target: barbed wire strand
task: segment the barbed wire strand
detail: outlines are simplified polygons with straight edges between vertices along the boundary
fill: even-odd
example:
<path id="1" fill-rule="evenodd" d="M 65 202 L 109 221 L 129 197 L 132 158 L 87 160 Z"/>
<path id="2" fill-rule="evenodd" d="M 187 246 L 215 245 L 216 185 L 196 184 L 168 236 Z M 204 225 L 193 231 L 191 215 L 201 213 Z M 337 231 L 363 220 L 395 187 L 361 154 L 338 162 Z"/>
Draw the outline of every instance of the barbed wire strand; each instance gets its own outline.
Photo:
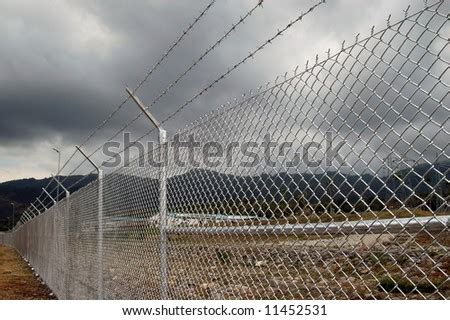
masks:
<path id="1" fill-rule="evenodd" d="M 259 1 L 257 5 L 256 5 L 250 10 L 242 17 L 241 16 L 237 23 L 233 24 L 231 28 L 220 38 L 199 57 L 193 64 L 182 73 L 181 73 L 177 79 L 173 82 L 156 98 L 146 107 L 150 108 L 153 106 L 163 97 L 184 78 L 184 76 L 190 72 L 196 66 L 211 52 L 216 48 L 237 29 L 240 25 L 244 23 L 246 19 L 252 15 L 256 9 L 262 7 L 263 1 Z"/>

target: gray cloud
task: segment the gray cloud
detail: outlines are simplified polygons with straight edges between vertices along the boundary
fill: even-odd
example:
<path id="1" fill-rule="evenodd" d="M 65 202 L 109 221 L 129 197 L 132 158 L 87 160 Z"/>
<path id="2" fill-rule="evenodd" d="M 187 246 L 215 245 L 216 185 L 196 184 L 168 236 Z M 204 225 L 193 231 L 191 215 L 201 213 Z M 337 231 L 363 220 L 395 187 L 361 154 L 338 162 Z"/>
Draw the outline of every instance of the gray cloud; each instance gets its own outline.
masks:
<path id="1" fill-rule="evenodd" d="M 179 34 L 209 1 L 157 1 L 83 0 L 77 1 L 33 0 L 5 0 L 0 5 L 0 54 L 2 58 L 0 65 L 0 151 L 9 148 L 23 161 L 23 155 L 33 150 L 33 161 L 42 161 L 42 171 L 51 169 L 52 155 L 46 150 L 35 150 L 41 143 L 60 144 L 67 153 L 74 144 L 83 140 L 125 96 L 124 87 L 136 85 Z M 232 75 L 167 124 L 172 133 L 207 112 L 236 97 L 304 63 L 318 53 L 323 57 L 327 48 L 338 48 L 342 40 L 352 40 L 357 32 L 368 33 L 372 24 L 384 27 L 388 13 L 393 12 L 393 19 L 401 16 L 409 1 L 394 1 L 382 0 L 361 3 L 355 0 L 330 0 Z M 258 9 L 253 16 L 152 109 L 157 117 L 164 118 L 225 70 L 231 66 L 314 3 L 308 0 L 266 1 L 262 9 Z M 168 85 L 250 8 L 255 5 L 256 1 L 219 1 L 167 61 L 138 92 L 143 101 L 149 102 Z M 137 114 L 137 108 L 129 102 L 87 146 L 91 151 Z M 142 118 L 129 128 L 137 138 L 150 127 Z M 423 6 L 423 2 L 419 0 L 413 2 L 412 9 Z M 0 176 L 0 180 L 18 176 L 16 170 L 14 174 Z M 10 166 L 4 165 L 3 170 L 9 170 Z"/>

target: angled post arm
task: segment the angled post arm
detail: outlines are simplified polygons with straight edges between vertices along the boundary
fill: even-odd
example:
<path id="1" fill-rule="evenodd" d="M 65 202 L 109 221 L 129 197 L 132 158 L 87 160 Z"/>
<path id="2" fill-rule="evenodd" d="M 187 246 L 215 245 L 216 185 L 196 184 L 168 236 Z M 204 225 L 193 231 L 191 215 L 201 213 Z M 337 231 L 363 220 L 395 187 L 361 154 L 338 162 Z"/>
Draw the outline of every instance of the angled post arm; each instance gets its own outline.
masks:
<path id="1" fill-rule="evenodd" d="M 48 210 L 48 209 L 42 201 L 38 198 L 37 199 L 37 200 L 41 206 L 46 210 L 44 211 Z"/>
<path id="2" fill-rule="evenodd" d="M 34 216 L 40 215 L 41 213 L 41 211 L 32 203 L 30 204 L 32 208 L 36 211 L 37 211 L 38 214 Z"/>
<path id="3" fill-rule="evenodd" d="M 42 188 L 43 192 L 51 199 L 54 205 L 56 205 L 57 202 L 50 194 L 45 188 Z"/>
<path id="4" fill-rule="evenodd" d="M 68 196 L 69 198 L 70 194 L 69 190 L 65 187 L 64 186 L 61 182 L 52 175 L 51 176 L 51 177 L 57 184 L 58 185 L 65 191 L 66 195 L 67 198 Z"/>

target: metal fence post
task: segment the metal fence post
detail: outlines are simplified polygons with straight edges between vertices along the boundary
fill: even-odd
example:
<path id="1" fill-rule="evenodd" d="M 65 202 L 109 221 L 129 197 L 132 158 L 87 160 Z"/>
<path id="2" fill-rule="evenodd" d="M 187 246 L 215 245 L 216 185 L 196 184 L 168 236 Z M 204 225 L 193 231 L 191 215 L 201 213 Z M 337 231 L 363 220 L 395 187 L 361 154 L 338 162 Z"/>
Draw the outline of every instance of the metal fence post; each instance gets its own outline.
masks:
<path id="1" fill-rule="evenodd" d="M 57 184 L 59 186 L 65 191 L 66 195 L 66 204 L 65 225 L 65 244 L 66 244 L 65 248 L 66 250 L 64 259 L 65 265 L 65 269 L 64 267 L 65 272 L 64 276 L 65 290 L 66 295 L 65 298 L 68 299 L 69 297 L 69 278 L 70 280 L 69 273 L 70 275 L 69 266 L 69 254 L 68 250 L 69 246 L 69 233 L 70 229 L 69 228 L 70 206 L 70 193 L 68 189 L 66 189 L 62 183 L 52 175 L 52 178 Z"/>
<path id="2" fill-rule="evenodd" d="M 167 170 L 166 166 L 168 150 L 167 137 L 167 131 L 162 127 L 160 122 L 150 113 L 148 109 L 132 91 L 128 88 L 125 88 L 127 92 L 143 113 L 154 125 L 159 130 L 160 158 L 160 166 L 161 164 L 159 180 L 160 185 L 159 188 L 159 218 L 160 240 L 160 295 L 162 300 L 168 300 L 168 272 L 167 249 L 168 244 L 167 241 Z"/>
<path id="3" fill-rule="evenodd" d="M 160 264 L 161 272 L 161 299 L 166 300 L 168 297 L 168 272 L 167 249 L 168 244 L 167 241 L 167 170 L 166 166 L 167 162 L 168 148 L 166 131 L 160 130 L 159 138 L 160 142 L 160 158 L 161 162 L 160 181 L 160 241 L 161 266 Z"/>
<path id="4" fill-rule="evenodd" d="M 78 145 L 76 148 L 97 171 L 98 175 L 98 206 L 97 221 L 98 225 L 97 242 L 97 268 L 98 272 L 97 276 L 98 286 L 98 300 L 102 300 L 104 298 L 103 277 L 103 172 L 89 157 Z"/>
<path id="5" fill-rule="evenodd" d="M 57 266 L 56 261 L 58 245 L 57 226 L 57 215 L 55 211 L 49 214 L 51 214 L 53 218 L 52 221 L 52 235 L 53 239 L 52 243 L 53 247 L 53 256 L 52 256 L 50 261 L 54 262 L 53 263 L 53 264 L 49 266 L 51 267 L 53 271 L 52 270 L 51 275 L 55 277 L 57 274 Z M 56 199 L 52 197 L 50 193 L 44 188 L 42 188 L 44 194 L 52 201 L 52 205 L 48 208 L 52 208 L 54 207 L 56 208 L 57 203 Z M 54 279 L 52 279 L 53 283 Z"/>
<path id="6" fill-rule="evenodd" d="M 69 254 L 70 244 L 70 228 L 69 224 L 70 220 L 70 193 L 68 190 L 64 190 L 66 191 L 66 215 L 65 222 L 66 220 L 65 229 L 65 236 L 66 250 L 65 265 L 66 263 L 65 270 L 65 279 L 66 299 L 69 299 L 70 277 L 69 260 L 70 252 Z"/>
<path id="7" fill-rule="evenodd" d="M 103 277 L 103 171 L 100 169 L 98 169 L 98 228 L 98 285 L 98 299 L 101 300 L 104 298 Z"/>

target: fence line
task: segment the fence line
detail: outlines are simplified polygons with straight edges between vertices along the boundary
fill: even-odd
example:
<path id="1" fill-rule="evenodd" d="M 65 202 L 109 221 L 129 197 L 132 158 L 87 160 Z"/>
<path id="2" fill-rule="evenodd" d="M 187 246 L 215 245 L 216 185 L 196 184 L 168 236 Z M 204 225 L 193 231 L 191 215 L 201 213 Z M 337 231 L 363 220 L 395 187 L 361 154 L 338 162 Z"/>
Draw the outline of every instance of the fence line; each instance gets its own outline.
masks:
<path id="1" fill-rule="evenodd" d="M 229 105 L 207 115 L 166 141 L 159 123 L 141 106 L 162 134 L 160 143 L 125 166 L 103 175 L 99 168 L 98 179 L 66 197 L 35 217 L 24 218 L 12 233 L 0 234 L 0 242 L 14 246 L 61 299 L 332 299 L 446 299 L 450 298 L 449 271 L 449 179 L 448 128 L 450 73 L 449 22 L 446 7 L 440 1 L 393 23 L 388 19 L 387 27 L 346 47 L 300 72 L 259 90 L 235 105 Z M 179 147 L 180 142 L 195 141 L 196 147 Z M 161 160 L 165 165 L 150 164 Z M 129 95 L 139 104 L 131 90 Z"/>

